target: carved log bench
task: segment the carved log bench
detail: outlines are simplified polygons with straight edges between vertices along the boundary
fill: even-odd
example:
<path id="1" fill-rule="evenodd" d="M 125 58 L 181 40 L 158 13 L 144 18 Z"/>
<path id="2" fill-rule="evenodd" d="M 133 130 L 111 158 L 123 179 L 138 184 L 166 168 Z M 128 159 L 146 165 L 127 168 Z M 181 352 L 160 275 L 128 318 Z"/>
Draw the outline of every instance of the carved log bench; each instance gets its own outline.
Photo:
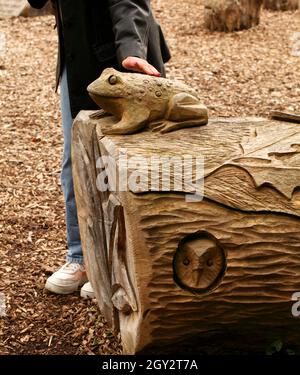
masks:
<path id="1" fill-rule="evenodd" d="M 74 181 L 83 249 L 89 275 L 101 310 L 109 324 L 121 333 L 124 353 L 129 354 L 139 353 L 156 346 L 167 348 L 180 340 L 188 340 L 193 336 L 208 338 L 214 333 L 225 333 L 226 341 L 237 331 L 243 339 L 235 345 L 246 344 L 251 352 L 255 337 L 261 337 L 262 346 L 279 337 L 295 346 L 299 341 L 298 322 L 292 313 L 292 294 L 300 290 L 300 124 L 259 118 L 242 118 L 211 119 L 206 127 L 185 129 L 162 135 L 148 131 L 128 136 L 102 136 L 101 125 L 111 119 L 107 118 L 98 121 L 88 118 L 91 112 L 81 111 L 75 121 L 73 131 L 73 157 Z M 140 166 L 139 184 L 131 184 L 129 191 L 113 184 L 114 176 L 127 172 L 134 178 L 134 163 L 124 164 L 124 154 L 128 160 L 149 162 L 154 155 L 170 157 L 188 155 L 204 157 L 204 199 L 187 199 L 192 191 L 188 184 L 180 190 L 175 182 L 183 177 L 177 168 L 171 174 L 170 191 L 159 191 L 157 182 L 151 185 L 144 162 Z M 101 191 L 108 181 L 113 191 Z"/>

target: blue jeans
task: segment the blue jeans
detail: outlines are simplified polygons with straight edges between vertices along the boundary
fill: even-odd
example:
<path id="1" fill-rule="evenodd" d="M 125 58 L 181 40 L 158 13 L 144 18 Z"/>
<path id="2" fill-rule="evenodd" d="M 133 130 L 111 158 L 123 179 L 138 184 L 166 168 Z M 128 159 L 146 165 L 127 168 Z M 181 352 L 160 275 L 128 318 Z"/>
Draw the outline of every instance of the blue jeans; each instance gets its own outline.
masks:
<path id="1" fill-rule="evenodd" d="M 78 222 L 77 211 L 74 193 L 71 157 L 71 133 L 73 121 L 71 113 L 69 94 L 66 69 L 64 69 L 61 79 L 60 85 L 61 97 L 61 103 L 62 123 L 64 143 L 61 177 L 61 182 L 65 203 L 65 209 L 68 250 L 67 257 L 67 261 L 76 262 L 82 264 L 83 262 L 83 257 Z"/>

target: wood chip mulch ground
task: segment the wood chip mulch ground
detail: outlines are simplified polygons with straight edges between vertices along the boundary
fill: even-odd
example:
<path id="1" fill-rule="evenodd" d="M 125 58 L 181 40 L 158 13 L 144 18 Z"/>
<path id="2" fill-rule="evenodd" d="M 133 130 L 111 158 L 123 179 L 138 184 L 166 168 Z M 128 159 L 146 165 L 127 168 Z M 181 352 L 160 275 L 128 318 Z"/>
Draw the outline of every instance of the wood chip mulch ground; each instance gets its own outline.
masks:
<path id="1" fill-rule="evenodd" d="M 53 92 L 54 82 L 57 39 L 52 16 L 29 18 L 18 18 L 0 21 L 0 166 L 0 299 L 5 295 L 6 303 L 6 316 L 0 317 L 0 354 L 121 354 L 120 340 L 107 326 L 101 315 L 95 302 L 81 300 L 78 294 L 67 296 L 56 296 L 44 292 L 44 284 L 47 277 L 63 263 L 66 251 L 64 212 L 59 176 L 62 146 L 62 135 L 60 125 L 59 96 Z M 157 16 L 165 32 L 173 57 L 168 66 L 168 77 L 184 80 L 198 90 L 200 96 L 210 111 L 210 116 L 223 116 L 268 115 L 269 111 L 274 109 L 300 113 L 300 12 L 272 12 L 263 11 L 260 25 L 252 29 L 230 34 L 210 33 L 203 28 L 203 9 L 201 0 L 157 0 L 152 2 Z M 7 43 L 4 49 L 3 40 Z"/>

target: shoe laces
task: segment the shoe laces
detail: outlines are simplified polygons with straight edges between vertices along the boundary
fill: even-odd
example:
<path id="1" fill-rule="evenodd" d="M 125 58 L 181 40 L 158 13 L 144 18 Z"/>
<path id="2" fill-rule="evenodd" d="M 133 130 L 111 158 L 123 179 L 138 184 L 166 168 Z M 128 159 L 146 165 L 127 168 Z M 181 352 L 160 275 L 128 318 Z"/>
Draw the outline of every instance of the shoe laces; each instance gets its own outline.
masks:
<path id="1" fill-rule="evenodd" d="M 61 270 L 63 270 L 75 272 L 80 269 L 84 267 L 80 264 L 75 262 L 68 262 L 64 265 L 63 265 Z"/>

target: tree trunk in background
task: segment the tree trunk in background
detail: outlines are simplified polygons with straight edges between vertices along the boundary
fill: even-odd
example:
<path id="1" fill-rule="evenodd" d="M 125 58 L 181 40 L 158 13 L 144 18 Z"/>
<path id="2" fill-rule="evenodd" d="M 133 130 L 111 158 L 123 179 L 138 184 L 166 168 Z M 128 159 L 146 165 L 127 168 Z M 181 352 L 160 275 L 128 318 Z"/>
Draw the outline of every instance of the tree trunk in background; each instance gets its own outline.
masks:
<path id="1" fill-rule="evenodd" d="M 259 24 L 261 7 L 262 7 L 263 0 L 207 0 L 205 3 L 205 14 L 204 16 L 206 29 L 207 28 L 212 31 L 217 31 L 230 32 L 250 28 Z"/>
<path id="2" fill-rule="evenodd" d="M 291 10 L 295 10 L 299 9 L 300 5 L 300 0 L 264 0 L 264 8 L 270 10 L 277 10 L 284 11 Z"/>

